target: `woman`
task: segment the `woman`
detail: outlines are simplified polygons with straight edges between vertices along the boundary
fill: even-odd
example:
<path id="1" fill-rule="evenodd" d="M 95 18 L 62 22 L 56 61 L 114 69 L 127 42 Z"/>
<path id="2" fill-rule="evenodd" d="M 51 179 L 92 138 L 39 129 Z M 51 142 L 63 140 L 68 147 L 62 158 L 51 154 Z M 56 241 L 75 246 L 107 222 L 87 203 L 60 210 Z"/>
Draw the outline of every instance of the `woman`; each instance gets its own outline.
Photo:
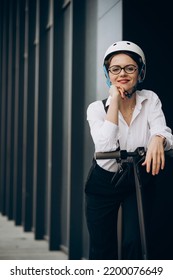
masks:
<path id="1" fill-rule="evenodd" d="M 139 46 L 131 42 L 123 41 L 119 41 L 111 45 L 105 53 L 103 65 L 107 82 L 110 87 L 109 96 L 104 106 L 103 101 L 96 101 L 90 104 L 87 110 L 87 119 L 89 123 L 91 135 L 95 146 L 95 152 L 102 152 L 113 151 L 118 149 L 132 151 L 139 147 L 144 147 L 146 151 L 146 155 L 144 160 L 141 164 L 141 174 L 144 185 L 144 195 L 146 202 L 145 216 L 149 229 L 149 214 L 151 209 L 154 192 L 154 176 L 164 169 L 165 163 L 164 151 L 173 148 L 173 136 L 170 128 L 166 126 L 165 118 L 163 113 L 160 99 L 153 91 L 147 90 L 138 90 L 138 85 L 144 80 L 146 72 L 146 65 L 144 53 Z M 141 259 L 141 247 L 136 203 L 135 188 L 133 169 L 129 162 L 128 171 L 117 187 L 117 181 L 119 178 L 120 164 L 113 159 L 95 161 L 90 170 L 85 187 L 86 199 L 86 217 L 90 240 L 89 259 L 118 259 L 117 231 L 117 223 L 119 207 L 122 205 L 123 213 L 123 238 L 122 255 L 123 259 Z"/>

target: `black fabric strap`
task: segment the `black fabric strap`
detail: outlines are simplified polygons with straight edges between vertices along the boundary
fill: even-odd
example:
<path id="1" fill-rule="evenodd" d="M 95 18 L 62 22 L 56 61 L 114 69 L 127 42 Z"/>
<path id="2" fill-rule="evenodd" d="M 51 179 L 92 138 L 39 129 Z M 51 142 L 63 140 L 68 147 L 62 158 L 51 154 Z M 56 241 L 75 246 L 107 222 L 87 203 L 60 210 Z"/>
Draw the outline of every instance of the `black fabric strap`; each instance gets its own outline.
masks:
<path id="1" fill-rule="evenodd" d="M 103 100 L 102 101 L 103 105 L 106 112 L 107 114 L 107 111 L 109 107 L 110 106 L 106 106 L 107 98 Z"/>

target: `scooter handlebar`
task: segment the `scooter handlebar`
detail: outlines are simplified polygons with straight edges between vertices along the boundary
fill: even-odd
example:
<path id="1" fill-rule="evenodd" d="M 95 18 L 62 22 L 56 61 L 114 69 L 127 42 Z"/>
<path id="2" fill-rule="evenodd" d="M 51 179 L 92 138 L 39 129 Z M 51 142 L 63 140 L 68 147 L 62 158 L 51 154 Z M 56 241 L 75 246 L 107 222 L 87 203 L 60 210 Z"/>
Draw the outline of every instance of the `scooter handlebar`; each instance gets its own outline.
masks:
<path id="1" fill-rule="evenodd" d="M 126 150 L 122 150 L 107 152 L 96 152 L 94 156 L 95 159 L 127 159 L 129 157 L 141 156 L 141 157 L 145 155 L 146 152 L 144 148 L 143 147 L 139 147 L 133 152 L 127 152 Z M 168 151 L 165 151 L 165 156 L 173 157 L 173 149 L 172 149 Z"/>

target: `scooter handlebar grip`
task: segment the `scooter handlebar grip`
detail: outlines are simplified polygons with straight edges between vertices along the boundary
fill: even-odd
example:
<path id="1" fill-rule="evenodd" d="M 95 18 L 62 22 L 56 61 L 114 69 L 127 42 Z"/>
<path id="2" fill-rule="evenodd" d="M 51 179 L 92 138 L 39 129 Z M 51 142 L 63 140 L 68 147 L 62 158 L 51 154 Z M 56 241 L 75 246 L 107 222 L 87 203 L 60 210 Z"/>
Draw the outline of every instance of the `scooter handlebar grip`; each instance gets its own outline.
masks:
<path id="1" fill-rule="evenodd" d="M 120 151 L 114 151 L 110 152 L 96 152 L 94 156 L 96 160 L 97 159 L 113 159 L 120 158 L 121 156 L 121 155 Z"/>

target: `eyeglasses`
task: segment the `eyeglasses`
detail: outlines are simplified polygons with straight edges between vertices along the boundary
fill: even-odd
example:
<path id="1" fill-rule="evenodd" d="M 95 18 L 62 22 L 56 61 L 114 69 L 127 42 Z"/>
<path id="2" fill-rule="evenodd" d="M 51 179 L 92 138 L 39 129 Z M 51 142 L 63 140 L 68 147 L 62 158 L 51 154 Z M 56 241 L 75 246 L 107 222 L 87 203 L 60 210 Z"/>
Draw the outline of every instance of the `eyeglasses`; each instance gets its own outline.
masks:
<path id="1" fill-rule="evenodd" d="M 128 65 L 127 65 L 124 67 L 122 67 L 118 65 L 114 65 L 108 68 L 110 69 L 108 69 L 113 75 L 117 75 L 121 72 L 122 68 L 127 74 L 133 74 L 138 68 L 137 66 L 130 64 Z"/>

